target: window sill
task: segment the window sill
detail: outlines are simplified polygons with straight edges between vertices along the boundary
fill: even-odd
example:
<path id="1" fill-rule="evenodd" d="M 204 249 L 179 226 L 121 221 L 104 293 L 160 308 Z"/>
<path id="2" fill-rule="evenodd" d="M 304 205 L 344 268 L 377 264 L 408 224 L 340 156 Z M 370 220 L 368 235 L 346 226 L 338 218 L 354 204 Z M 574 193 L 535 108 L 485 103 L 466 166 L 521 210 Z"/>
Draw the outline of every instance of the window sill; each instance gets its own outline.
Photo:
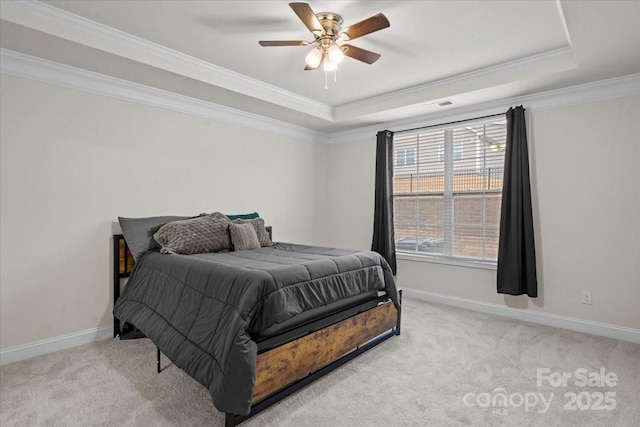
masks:
<path id="1" fill-rule="evenodd" d="M 497 270 L 497 263 L 488 261 L 478 261 L 463 259 L 447 258 L 429 255 L 421 255 L 399 252 L 396 255 L 397 259 L 421 262 L 433 263 L 458 266 L 472 268 L 490 270 Z"/>

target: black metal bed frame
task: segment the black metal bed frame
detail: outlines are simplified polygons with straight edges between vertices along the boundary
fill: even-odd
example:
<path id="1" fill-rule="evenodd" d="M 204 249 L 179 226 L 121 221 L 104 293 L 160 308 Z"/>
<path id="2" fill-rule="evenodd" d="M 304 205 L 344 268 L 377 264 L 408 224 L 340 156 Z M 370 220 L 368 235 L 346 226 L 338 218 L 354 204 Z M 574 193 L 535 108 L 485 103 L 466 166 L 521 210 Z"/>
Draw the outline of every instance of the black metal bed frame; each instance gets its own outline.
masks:
<path id="1" fill-rule="evenodd" d="M 401 312 L 399 308 L 396 327 L 387 331 L 316 371 L 312 372 L 307 376 L 293 383 L 264 399 L 252 405 L 250 413 L 245 415 L 225 413 L 225 427 L 233 427 L 248 419 L 308 385 L 390 338 L 401 333 Z M 291 335 L 300 335 L 295 338 L 286 337 L 287 333 L 273 337 L 273 341 L 269 339 L 258 343 L 258 355 L 297 338 L 327 327 L 360 313 L 375 307 L 380 304 L 389 302 L 388 296 L 382 296 L 377 299 L 369 301 L 301 326 L 291 331 Z M 399 291 L 400 304 L 402 299 L 402 290 Z M 281 340 L 280 344 L 272 345 Z"/>
<path id="2" fill-rule="evenodd" d="M 250 413 L 246 415 L 225 413 L 225 427 L 233 427 L 250 418 L 304 387 L 392 337 L 401 333 L 401 306 L 397 311 L 397 321 L 396 326 L 316 371 L 252 405 Z M 385 295 L 348 308 L 339 312 L 314 320 L 272 337 L 257 342 L 258 355 L 311 333 L 332 325 L 382 304 L 389 302 L 389 297 Z M 120 295 L 120 280 L 129 277 L 134 267 L 128 263 L 129 250 L 125 241 L 124 246 L 124 272 L 120 267 L 120 248 L 124 239 L 123 234 L 113 234 L 113 272 L 114 306 Z M 121 325 L 120 320 L 114 316 L 114 337 L 119 336 L 121 340 L 145 338 L 145 335 L 132 325 L 127 322 Z M 156 346 L 156 363 L 157 373 L 161 373 L 161 350 Z M 402 297 L 402 290 L 399 290 L 399 300 L 401 305 Z M 271 227 L 267 227 L 270 237 L 272 233 Z"/>
<path id="3" fill-rule="evenodd" d="M 130 252 L 122 234 L 114 234 L 113 237 L 113 298 L 114 307 L 121 294 L 121 279 L 128 278 L 130 275 L 134 265 L 129 265 L 129 258 Z M 114 338 L 120 335 L 120 339 L 126 339 L 123 335 L 123 329 L 122 331 L 120 320 L 114 316 L 113 321 L 114 328 L 113 333 Z M 120 248 L 123 241 L 124 243 L 124 271 L 121 271 L 120 264 Z"/>

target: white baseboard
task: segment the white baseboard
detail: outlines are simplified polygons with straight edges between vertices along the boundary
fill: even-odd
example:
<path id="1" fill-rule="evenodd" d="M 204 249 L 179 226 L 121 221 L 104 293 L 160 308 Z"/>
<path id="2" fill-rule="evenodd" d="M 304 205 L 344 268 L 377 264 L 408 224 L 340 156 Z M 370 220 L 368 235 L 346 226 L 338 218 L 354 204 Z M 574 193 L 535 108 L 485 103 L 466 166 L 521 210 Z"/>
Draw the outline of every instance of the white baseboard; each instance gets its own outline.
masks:
<path id="1" fill-rule="evenodd" d="M 416 299 L 424 301 L 448 305 L 480 312 L 511 318 L 534 323 L 617 339 L 640 344 L 640 330 L 580 319 L 537 311 L 517 309 L 480 301 L 445 295 L 419 290 L 403 288 L 403 297 Z"/>
<path id="2" fill-rule="evenodd" d="M 516 309 L 495 304 L 419 290 L 403 288 L 403 297 L 447 305 L 539 324 L 622 340 L 640 344 L 640 330 L 552 314 L 535 311 Z M 112 326 L 103 326 L 30 343 L 0 350 L 0 366 L 15 362 L 112 337 L 113 330 Z"/>
<path id="3" fill-rule="evenodd" d="M 45 354 L 77 346 L 112 337 L 113 331 L 113 326 L 103 326 L 60 336 L 0 350 L 0 365 L 3 365 L 31 358 Z"/>

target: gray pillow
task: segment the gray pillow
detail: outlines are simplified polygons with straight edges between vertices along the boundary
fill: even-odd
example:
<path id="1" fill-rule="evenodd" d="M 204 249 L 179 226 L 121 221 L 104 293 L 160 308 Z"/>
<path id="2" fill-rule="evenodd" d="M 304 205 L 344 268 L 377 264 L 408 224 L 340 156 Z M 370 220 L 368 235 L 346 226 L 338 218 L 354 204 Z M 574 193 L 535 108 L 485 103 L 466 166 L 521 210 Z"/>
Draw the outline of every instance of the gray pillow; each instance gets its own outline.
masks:
<path id="1" fill-rule="evenodd" d="M 260 247 L 260 243 L 254 226 L 250 223 L 246 223 L 236 224 L 232 223 L 228 225 L 232 244 L 235 250 L 237 251 L 249 249 L 255 249 Z"/>
<path id="2" fill-rule="evenodd" d="M 121 229 L 127 244 L 136 263 L 142 255 L 150 250 L 158 249 L 159 247 L 153 238 L 153 234 L 151 230 L 153 227 L 173 221 L 186 219 L 190 217 L 182 216 L 160 216 L 156 217 L 130 218 L 118 217 Z"/>
<path id="3" fill-rule="evenodd" d="M 160 244 L 162 253 L 190 254 L 216 252 L 231 249 L 231 242 L 229 232 L 229 226 L 230 222 L 226 216 L 218 212 L 211 213 L 213 214 L 195 218 L 171 222 L 164 225 L 152 236 Z"/>
<path id="4" fill-rule="evenodd" d="M 260 218 L 250 219 L 252 220 L 237 219 L 232 222 L 235 224 L 251 223 L 254 227 L 260 243 L 260 247 L 270 246 L 273 244 L 269 236 L 269 234 L 265 227 L 264 219 Z"/>

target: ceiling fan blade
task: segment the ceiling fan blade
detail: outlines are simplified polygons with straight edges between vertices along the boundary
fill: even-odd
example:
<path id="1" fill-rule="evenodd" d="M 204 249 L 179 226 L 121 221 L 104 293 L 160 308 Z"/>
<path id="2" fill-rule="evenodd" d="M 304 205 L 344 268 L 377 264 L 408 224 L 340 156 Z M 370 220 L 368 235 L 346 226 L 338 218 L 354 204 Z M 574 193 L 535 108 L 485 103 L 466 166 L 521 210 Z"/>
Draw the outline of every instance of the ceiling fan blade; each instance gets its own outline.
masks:
<path id="1" fill-rule="evenodd" d="M 378 12 L 378 14 L 352 25 L 344 29 L 340 32 L 340 37 L 344 40 L 352 40 L 385 28 L 389 27 L 390 23 L 384 14 Z"/>
<path id="2" fill-rule="evenodd" d="M 289 3 L 289 5 L 309 30 L 316 36 L 320 36 L 324 34 L 324 29 L 317 18 L 315 14 L 311 8 L 307 3 L 296 2 L 292 3 Z"/>
<path id="3" fill-rule="evenodd" d="M 259 41 L 259 44 L 264 47 L 283 46 L 305 46 L 309 44 L 309 42 L 305 40 L 290 40 L 288 41 Z"/>
<path id="4" fill-rule="evenodd" d="M 346 44 L 341 46 L 343 51 L 344 55 L 359 60 L 368 64 L 372 64 L 378 60 L 381 56 L 380 54 L 350 45 Z"/>

